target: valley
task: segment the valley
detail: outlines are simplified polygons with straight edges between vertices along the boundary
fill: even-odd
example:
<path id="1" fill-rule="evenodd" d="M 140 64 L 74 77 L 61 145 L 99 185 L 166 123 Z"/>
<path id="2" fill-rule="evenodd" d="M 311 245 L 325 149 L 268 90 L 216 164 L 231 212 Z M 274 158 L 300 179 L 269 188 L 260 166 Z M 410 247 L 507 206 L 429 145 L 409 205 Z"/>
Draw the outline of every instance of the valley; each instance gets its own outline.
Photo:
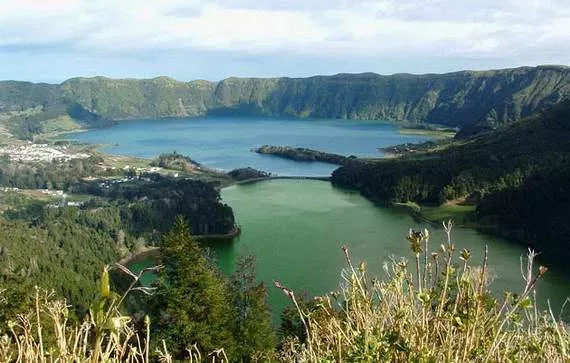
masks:
<path id="1" fill-rule="evenodd" d="M 178 1 L 0 0 L 0 363 L 377 363 L 522 363 L 570 361 L 570 68 L 569 0 L 527 1 L 380 0 L 304 1 L 211 0 Z"/>
<path id="2" fill-rule="evenodd" d="M 37 134 L 53 131 L 70 131 L 83 128 L 104 127 L 126 119 L 156 119 L 226 115 L 235 116 L 258 116 L 366 120 L 386 120 L 406 124 L 438 124 L 470 130 L 495 127 L 527 117 L 546 107 L 554 105 L 570 94 L 570 68 L 563 66 L 539 66 L 485 71 L 464 71 L 442 74 L 396 74 L 387 76 L 370 73 L 294 78 L 228 78 L 215 83 L 201 80 L 182 82 L 166 77 L 147 79 L 75 78 L 56 84 L 4 81 L 0 82 L 0 126 L 18 138 L 33 139 Z"/>
<path id="3" fill-rule="evenodd" d="M 255 116 L 239 106 L 233 117 L 215 109 L 189 118 L 184 111 L 172 118 L 117 120 L 75 105 L 72 111 L 87 119 L 52 118 L 44 120 L 45 113 L 71 109 L 59 105 L 55 110 L 10 111 L 2 117 L 6 130 L 0 151 L 0 175 L 3 237 L 0 243 L 0 266 L 3 270 L 3 286 L 21 297 L 33 283 L 51 288 L 74 304 L 73 314 L 83 316 L 98 293 L 93 283 L 102 267 L 120 261 L 138 272 L 157 264 L 167 265 L 175 262 L 163 259 L 166 252 L 179 259 L 178 252 L 164 250 L 172 224 L 182 240 L 187 227 L 193 237 L 194 258 L 204 258 L 205 271 L 219 271 L 217 289 L 242 272 L 244 259 L 254 258 L 259 286 L 270 286 L 274 280 L 284 280 L 306 300 L 342 287 L 338 274 L 344 267 L 341 245 L 351 250 L 353 258 L 378 277 L 393 256 L 405 256 L 410 247 L 405 237 L 409 228 L 416 230 L 430 229 L 434 250 L 448 238 L 440 223 L 454 219 L 454 246 L 475 259 L 492 262 L 493 297 L 520 284 L 519 260 L 529 246 L 540 252 L 535 262 L 548 266 L 549 272 L 535 291 L 548 298 L 552 308 L 560 310 L 570 292 L 566 283 L 570 273 L 563 262 L 567 255 L 558 249 L 567 244 L 565 204 L 568 161 L 568 101 L 562 101 L 527 118 L 523 112 L 502 120 L 473 121 L 458 130 L 456 122 L 437 121 L 452 127 L 403 121 L 391 116 L 384 120 L 335 119 Z M 279 289 L 269 289 L 266 321 L 287 326 L 289 319 L 288 300 Z M 125 300 L 125 307 L 135 315 L 153 309 L 139 297 Z M 145 276 L 140 289 L 162 284 L 160 273 Z M 113 272 L 117 292 L 128 287 L 125 278 Z M 11 317 L 27 307 L 22 305 L 5 310 Z M 539 310 L 548 307 L 545 297 L 535 300 Z M 556 86 L 555 95 L 565 95 L 565 88 Z M 80 266 L 78 261 L 89 261 L 89 266 Z M 486 246 L 493 252 L 487 257 Z"/>

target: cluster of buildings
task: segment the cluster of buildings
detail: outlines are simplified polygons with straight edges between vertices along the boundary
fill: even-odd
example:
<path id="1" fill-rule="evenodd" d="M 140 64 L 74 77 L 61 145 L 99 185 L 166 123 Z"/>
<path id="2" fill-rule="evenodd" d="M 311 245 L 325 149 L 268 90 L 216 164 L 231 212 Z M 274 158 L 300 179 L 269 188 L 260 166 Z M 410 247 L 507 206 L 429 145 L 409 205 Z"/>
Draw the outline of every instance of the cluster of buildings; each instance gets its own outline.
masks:
<path id="1" fill-rule="evenodd" d="M 60 146 L 56 146 L 45 144 L 39 144 L 30 143 L 22 145 L 12 145 L 0 147 L 0 155 L 7 156 L 10 160 L 22 162 L 37 162 L 68 161 L 74 159 L 82 159 L 89 158 L 90 155 L 85 153 L 79 153 L 75 152 L 69 147 L 64 145 Z"/>

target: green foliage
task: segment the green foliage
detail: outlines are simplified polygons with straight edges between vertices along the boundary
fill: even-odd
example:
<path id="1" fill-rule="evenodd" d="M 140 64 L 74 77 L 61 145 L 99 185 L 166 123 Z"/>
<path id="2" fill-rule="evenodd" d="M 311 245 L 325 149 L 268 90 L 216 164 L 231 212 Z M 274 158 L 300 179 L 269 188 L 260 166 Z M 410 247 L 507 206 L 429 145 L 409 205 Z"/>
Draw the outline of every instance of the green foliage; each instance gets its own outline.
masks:
<path id="1" fill-rule="evenodd" d="M 227 173 L 230 177 L 236 180 L 241 181 L 252 179 L 267 178 L 271 176 L 271 173 L 264 172 L 250 167 L 240 168 L 234 169 Z"/>
<path id="2" fill-rule="evenodd" d="M 496 232 L 524 241 L 528 245 L 541 250 L 564 263 L 570 254 L 568 250 L 568 237 L 570 233 L 570 224 L 567 209 L 570 204 L 570 192 L 569 188 L 570 174 L 570 165 L 564 165 L 530 177 L 520 184 L 511 187 L 498 189 L 484 197 L 478 206 L 476 216 L 483 223 L 494 223 L 502 228 Z"/>
<path id="3" fill-rule="evenodd" d="M 443 150 L 422 152 L 418 154 L 385 160 L 353 161 L 333 172 L 332 182 L 337 185 L 359 189 L 366 195 L 373 198 L 395 202 L 413 201 L 418 203 L 437 204 L 457 198 L 467 198 L 481 204 L 478 209 L 477 217 L 480 223 L 499 222 L 501 227 L 513 231 L 510 235 L 543 250 L 558 253 L 550 241 L 567 241 L 566 226 L 570 225 L 569 215 L 561 210 L 566 204 L 565 186 L 569 180 L 567 171 L 570 165 L 570 99 L 537 116 L 502 127 L 495 131 L 451 144 Z"/>
<path id="4" fill-rule="evenodd" d="M 248 255 L 237 260 L 237 267 L 236 271 L 231 278 L 232 289 L 234 294 L 233 304 L 237 312 L 236 321 L 236 328 L 235 335 L 239 353 L 243 361 L 247 361 L 249 357 L 259 356 L 264 353 L 266 358 L 271 352 L 275 346 L 275 332 L 271 323 L 271 314 L 267 302 L 266 289 L 263 283 L 257 283 L 256 279 L 255 260 L 255 255 Z"/>
<path id="5" fill-rule="evenodd" d="M 236 318 L 235 312 L 231 305 L 232 293 L 229 285 L 220 274 L 209 266 L 198 245 L 192 238 L 187 225 L 182 219 L 177 219 L 173 229 L 164 236 L 161 247 L 161 262 L 165 268 L 160 272 L 157 282 L 157 289 L 153 297 L 152 308 L 152 319 L 154 323 L 154 329 L 160 339 L 165 339 L 176 356 L 183 358 L 186 348 L 196 343 L 201 350 L 209 352 L 217 349 L 224 348 L 227 355 L 233 358 L 237 353 L 237 345 L 232 328 Z"/>
<path id="6" fill-rule="evenodd" d="M 98 115 L 88 112 L 80 106 L 63 99 L 60 99 L 50 104 L 46 101 L 36 106 L 32 113 L 27 110 L 24 112 L 18 112 L 9 117 L 8 123 L 8 127 L 11 133 L 18 138 L 26 140 L 33 140 L 35 135 L 52 132 L 69 131 L 84 127 L 97 127 L 109 125 L 111 123 L 103 119 Z"/>
<path id="7" fill-rule="evenodd" d="M 317 161 L 340 165 L 344 164 L 349 158 L 342 155 L 322 152 L 321 151 L 305 148 L 297 148 L 285 146 L 262 145 L 262 146 L 254 150 L 256 153 L 274 155 L 287 159 L 305 162 L 313 162 Z"/>
<path id="8" fill-rule="evenodd" d="M 200 164 L 189 157 L 178 153 L 175 150 L 174 152 L 160 155 L 154 160 L 151 162 L 151 166 L 160 167 L 175 170 L 184 171 L 188 171 L 200 167 Z"/>
<path id="9" fill-rule="evenodd" d="M 210 184 L 193 180 L 177 180 L 159 177 L 148 181 L 135 178 L 128 182 L 106 184 L 100 181 L 84 182 L 78 179 L 97 170 L 98 157 L 82 160 L 74 160 L 68 163 L 34 164 L 15 164 L 5 160 L 0 163 L 0 184 L 22 188 L 62 188 L 69 191 L 89 193 L 95 197 L 79 208 L 64 206 L 61 202 L 53 203 L 32 198 L 17 191 L 9 191 L 2 194 L 3 205 L 6 209 L 0 222 L 3 232 L 0 237 L 0 288 L 15 289 L 20 280 L 47 288 L 53 288 L 59 296 L 67 298 L 75 307 L 80 317 L 88 310 L 85 303 L 96 295 L 96 277 L 104 264 L 110 264 L 148 243 L 158 240 L 161 234 L 171 228 L 176 216 L 181 215 L 189 220 L 193 229 L 200 234 L 226 234 L 234 228 L 234 217 L 230 207 L 221 203 L 219 192 Z"/>
<path id="10" fill-rule="evenodd" d="M 166 77 L 139 80 L 131 79 L 111 79 L 102 77 L 70 79 L 59 85 L 32 84 L 25 82 L 0 82 L 0 111 L 22 111 L 39 106 L 42 111 L 37 115 L 13 119 L 12 130 L 20 137 L 30 137 L 44 128 L 44 121 L 59 116 L 68 115 L 83 126 L 99 126 L 107 120 L 143 118 L 197 116 L 208 114 L 228 114 L 360 119 L 377 119 L 433 123 L 464 127 L 495 127 L 530 115 L 569 96 L 570 72 L 566 66 L 540 66 L 479 72 L 467 71 L 438 75 L 433 74 L 421 75 L 400 74 L 385 76 L 370 73 L 312 77 L 308 78 L 230 78 L 217 82 L 198 81 L 179 82 Z"/>
<path id="11" fill-rule="evenodd" d="M 3 214 L 4 218 L 11 220 L 19 219 L 24 220 L 33 221 L 40 218 L 46 205 L 45 201 L 40 200 L 25 196 L 16 192 L 5 192 L 0 199 L 0 202 L 6 209 Z"/>
<path id="12" fill-rule="evenodd" d="M 19 314 L 26 313 L 32 306 L 33 292 L 33 286 L 28 279 L 22 276 L 14 275 L 3 276 L 0 285 L 0 328 L 4 328 L 5 323 L 15 318 Z M 2 257 L 0 259 L 3 263 L 6 258 L 5 249 L 3 249 Z"/>
<path id="13" fill-rule="evenodd" d="M 210 184 L 198 180 L 176 179 L 165 178 L 158 176 L 152 182 L 136 181 L 116 184 L 108 188 L 97 189 L 101 196 L 110 197 L 121 209 L 122 218 L 126 226 L 134 233 L 150 233 L 157 231 L 162 233 L 169 230 L 177 216 L 181 216 L 188 220 L 193 232 L 200 235 L 213 234 L 226 234 L 234 229 L 234 218 L 232 208 L 222 203 L 219 192 Z"/>
<path id="14" fill-rule="evenodd" d="M 11 81 L 0 81 L 0 112 L 21 112 L 42 105 L 54 104 L 61 96 L 58 85 L 54 85 L 42 83 L 38 83 Z"/>
<path id="15" fill-rule="evenodd" d="M 164 77 L 143 80 L 127 79 L 112 79 L 101 77 L 93 78 L 76 78 L 68 80 L 61 85 L 60 89 L 65 97 L 76 102 L 88 111 L 109 119 L 119 119 L 159 117 L 196 116 L 205 113 L 205 103 L 210 103 L 208 99 L 213 89 L 213 84 L 209 82 L 180 82 Z"/>
<path id="16" fill-rule="evenodd" d="M 286 306 L 281 313 L 280 317 L 279 336 L 281 343 L 293 337 L 297 338 L 300 341 L 305 341 L 307 337 L 306 331 L 301 318 L 295 306 Z M 301 310 L 310 315 L 316 311 L 318 306 L 318 301 L 306 297 L 304 293 L 297 298 L 297 303 Z"/>
<path id="17" fill-rule="evenodd" d="M 3 232 L 0 236 L 0 247 L 3 253 L 0 263 L 0 288 L 11 290 L 22 284 L 22 279 L 27 284 L 33 284 L 56 290 L 59 296 L 65 297 L 74 304 L 80 317 L 86 312 L 87 307 L 86 302 L 93 300 L 97 293 L 96 281 L 103 266 L 118 261 L 125 246 L 117 243 L 117 237 L 121 230 L 119 210 L 111 207 L 88 211 L 70 207 L 44 210 L 40 218 L 33 223 L 21 220 L 0 221 L 0 226 Z M 129 235 L 125 243 L 126 247 L 133 242 Z"/>
<path id="18" fill-rule="evenodd" d="M 275 345 L 275 334 L 271 321 L 271 316 L 266 299 L 266 290 L 263 284 L 256 281 L 254 256 L 247 256 L 239 261 L 237 270 L 229 280 L 219 272 L 215 266 L 206 259 L 201 249 L 191 236 L 187 224 L 179 217 L 172 230 L 165 234 L 160 250 L 160 262 L 164 265 L 155 284 L 157 289 L 149 304 L 156 336 L 168 342 L 169 349 L 180 359 L 186 355 L 185 348 L 195 345 L 202 351 L 209 352 L 222 348 L 227 356 L 233 361 L 249 361 L 253 359 L 266 360 L 272 358 Z"/>

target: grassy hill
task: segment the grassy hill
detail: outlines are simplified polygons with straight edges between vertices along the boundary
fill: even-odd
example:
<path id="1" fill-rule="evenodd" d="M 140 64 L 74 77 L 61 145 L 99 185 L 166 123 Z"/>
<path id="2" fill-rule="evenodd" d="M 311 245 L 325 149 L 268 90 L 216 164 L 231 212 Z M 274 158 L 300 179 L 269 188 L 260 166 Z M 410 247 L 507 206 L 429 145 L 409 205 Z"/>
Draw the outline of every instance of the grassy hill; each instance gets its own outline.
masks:
<path id="1" fill-rule="evenodd" d="M 43 121 L 69 114 L 83 126 L 92 126 L 103 120 L 111 120 L 229 114 L 357 119 L 375 119 L 435 123 L 463 127 L 471 125 L 489 125 L 493 127 L 523 118 L 558 102 L 570 93 L 570 68 L 562 66 L 540 66 L 488 71 L 465 71 L 443 74 L 427 74 L 423 75 L 399 74 L 385 76 L 372 73 L 319 76 L 304 78 L 230 78 L 217 82 L 201 81 L 181 82 L 165 77 L 146 79 L 73 78 L 59 85 L 37 84 L 10 81 L 0 82 L 0 116 L 15 120 L 9 125 L 15 130 L 32 117 L 35 127 L 26 127 L 30 134 L 41 132 Z"/>

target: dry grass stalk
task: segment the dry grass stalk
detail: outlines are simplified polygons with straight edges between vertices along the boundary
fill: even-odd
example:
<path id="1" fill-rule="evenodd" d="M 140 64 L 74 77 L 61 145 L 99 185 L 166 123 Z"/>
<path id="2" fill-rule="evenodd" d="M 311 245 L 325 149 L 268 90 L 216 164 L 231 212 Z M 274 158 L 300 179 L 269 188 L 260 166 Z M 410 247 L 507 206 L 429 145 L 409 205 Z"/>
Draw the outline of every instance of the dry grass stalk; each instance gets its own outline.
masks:
<path id="1" fill-rule="evenodd" d="M 502 303 L 491 295 L 487 264 L 488 254 L 487 246 L 480 267 L 471 266 L 471 253 L 464 249 L 457 257 L 451 237 L 452 222 L 444 223 L 447 239 L 438 252 L 431 253 L 433 263 L 428 260 L 429 234 L 425 230 L 420 232 L 410 231 L 408 237 L 415 260 L 413 271 L 409 270 L 407 261 L 395 261 L 385 266 L 388 276 L 387 280 L 368 283 L 365 268 L 357 270 L 353 267 L 347 248 L 343 247 L 349 266 L 340 293 L 319 297 L 317 307 L 309 311 L 299 311 L 308 328 L 306 344 L 295 342 L 283 345 L 282 358 L 303 357 L 306 362 L 372 362 L 385 361 L 406 362 L 410 361 L 425 362 L 497 362 L 526 361 L 563 362 L 570 361 L 568 351 L 570 336 L 567 326 L 562 321 L 557 321 L 551 311 L 540 312 L 536 304 L 535 286 L 548 270 L 544 267 L 535 268 L 533 264 L 536 254 L 529 250 L 523 275 L 525 284 L 521 294 L 506 294 Z M 289 298 L 295 297 L 289 289 Z"/>

